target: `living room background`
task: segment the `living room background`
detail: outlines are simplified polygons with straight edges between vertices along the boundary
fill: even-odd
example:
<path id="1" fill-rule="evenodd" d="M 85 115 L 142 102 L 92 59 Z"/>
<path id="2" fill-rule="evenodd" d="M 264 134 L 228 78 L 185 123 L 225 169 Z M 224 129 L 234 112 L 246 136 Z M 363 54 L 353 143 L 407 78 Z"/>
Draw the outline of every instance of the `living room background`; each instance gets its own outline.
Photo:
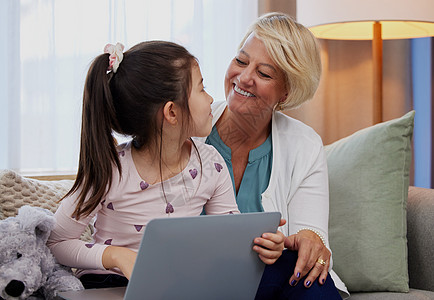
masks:
<path id="1" fill-rule="evenodd" d="M 0 138 L 3 146 L 0 151 L 0 168 L 9 168 L 25 173 L 74 173 L 78 162 L 83 84 L 91 59 L 103 53 L 104 46 L 108 43 L 122 42 L 127 49 L 141 41 L 155 39 L 169 40 L 182 44 L 199 60 L 206 88 L 216 101 L 224 99 L 223 81 L 226 68 L 237 51 L 238 44 L 248 27 L 258 15 L 257 2 L 248 0 L 205 0 L 161 0 L 157 1 L 101 0 L 39 0 L 1 0 L 0 21 L 0 55 L 3 59 L 3 67 L 0 71 Z"/>
<path id="2" fill-rule="evenodd" d="M 75 173 L 78 160 L 82 93 L 85 74 L 92 59 L 101 53 L 105 43 L 123 42 L 127 49 L 138 42 L 149 39 L 163 39 L 177 42 L 185 46 L 199 59 L 207 90 L 216 101 L 223 100 L 223 78 L 227 65 L 234 55 L 239 42 L 249 24 L 259 15 L 268 11 L 282 11 L 296 17 L 296 0 L 145 0 L 141 1 L 125 0 L 55 0 L 0 0 L 2 7 L 0 11 L 0 54 L 3 59 L 3 66 L 0 70 L 0 137 L 3 146 L 0 150 L 0 168 L 10 168 L 25 174 L 46 173 Z M 322 80 L 314 99 L 299 109 L 285 112 L 313 127 L 320 135 L 326 145 L 372 124 L 371 103 L 372 75 L 371 45 L 369 41 L 334 41 L 320 40 L 324 60 Z M 406 111 L 416 109 L 414 134 L 413 160 L 411 184 L 421 187 L 433 187 L 434 179 L 432 101 L 434 93 L 432 88 L 434 55 L 433 38 L 384 42 L 384 109 L 383 116 L 385 121 L 402 116 Z"/>

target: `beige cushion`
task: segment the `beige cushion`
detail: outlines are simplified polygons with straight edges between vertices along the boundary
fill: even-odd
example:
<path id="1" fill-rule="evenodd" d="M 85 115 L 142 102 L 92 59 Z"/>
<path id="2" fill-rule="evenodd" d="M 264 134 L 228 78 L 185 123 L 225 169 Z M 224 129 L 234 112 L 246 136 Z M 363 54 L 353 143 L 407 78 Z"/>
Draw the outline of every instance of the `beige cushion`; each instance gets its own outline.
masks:
<path id="1" fill-rule="evenodd" d="M 18 213 L 18 209 L 24 205 L 28 205 L 40 207 L 47 209 L 54 213 L 59 205 L 59 201 L 70 189 L 75 181 L 71 180 L 47 181 L 26 178 L 11 170 L 0 170 L 0 220 L 9 217 L 13 217 Z M 92 228 L 90 225 L 83 234 L 82 239 L 87 241 L 91 241 Z"/>
<path id="2" fill-rule="evenodd" d="M 38 206 L 49 210 L 54 213 L 59 205 L 58 200 L 67 193 L 72 186 L 73 182 L 72 180 L 51 181 L 42 181 L 26 178 L 11 170 L 2 170 L 0 173 L 0 207 L 3 214 L 3 218 L 14 216 L 17 214 L 19 208 L 24 205 Z"/>

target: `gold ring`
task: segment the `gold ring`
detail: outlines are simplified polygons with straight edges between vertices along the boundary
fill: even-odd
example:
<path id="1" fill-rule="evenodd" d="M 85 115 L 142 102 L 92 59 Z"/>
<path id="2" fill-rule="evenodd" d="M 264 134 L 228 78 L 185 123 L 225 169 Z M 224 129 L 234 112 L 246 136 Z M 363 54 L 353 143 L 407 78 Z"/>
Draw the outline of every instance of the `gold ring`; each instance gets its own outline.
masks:
<path id="1" fill-rule="evenodd" d="M 322 264 L 320 265 L 325 266 L 326 265 L 326 261 L 322 260 L 324 259 L 318 258 L 317 263 Z"/>

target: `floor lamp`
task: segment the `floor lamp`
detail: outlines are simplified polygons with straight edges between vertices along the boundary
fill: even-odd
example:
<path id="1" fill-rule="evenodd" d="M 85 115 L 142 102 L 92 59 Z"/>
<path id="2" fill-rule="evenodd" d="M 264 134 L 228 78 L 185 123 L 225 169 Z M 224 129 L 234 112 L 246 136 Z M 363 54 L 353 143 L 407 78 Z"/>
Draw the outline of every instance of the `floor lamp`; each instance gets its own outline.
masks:
<path id="1" fill-rule="evenodd" d="M 382 114 L 383 103 L 382 82 L 382 63 L 383 59 L 382 48 L 383 39 L 404 39 L 434 36 L 434 0 L 309 0 L 297 0 L 297 21 L 306 26 L 319 38 L 325 39 L 348 40 L 372 40 L 373 74 L 373 108 L 374 124 L 383 121 Z"/>

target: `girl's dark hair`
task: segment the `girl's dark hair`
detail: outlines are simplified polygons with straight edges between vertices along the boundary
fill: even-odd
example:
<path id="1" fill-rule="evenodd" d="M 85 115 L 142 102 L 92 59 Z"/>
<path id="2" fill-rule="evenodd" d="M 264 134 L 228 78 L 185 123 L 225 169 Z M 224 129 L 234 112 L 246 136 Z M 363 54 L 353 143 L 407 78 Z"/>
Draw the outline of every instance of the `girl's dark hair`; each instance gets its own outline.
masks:
<path id="1" fill-rule="evenodd" d="M 196 60 L 184 47 L 174 43 L 162 41 L 147 41 L 139 44 L 126 51 L 116 73 L 107 72 L 109 64 L 109 54 L 103 54 L 96 57 L 89 69 L 84 87 L 80 152 L 78 172 L 75 182 L 71 189 L 65 196 L 66 197 L 78 191 L 78 197 L 73 217 L 78 219 L 82 216 L 87 216 L 95 209 L 111 187 L 112 173 L 115 165 L 121 176 L 122 170 L 117 151 L 113 131 L 133 138 L 133 145 L 138 148 L 145 147 L 153 143 L 157 146 L 162 134 L 162 121 L 158 119 L 158 112 L 169 100 L 182 107 L 187 125 L 189 115 L 188 100 L 191 90 L 191 69 Z"/>

